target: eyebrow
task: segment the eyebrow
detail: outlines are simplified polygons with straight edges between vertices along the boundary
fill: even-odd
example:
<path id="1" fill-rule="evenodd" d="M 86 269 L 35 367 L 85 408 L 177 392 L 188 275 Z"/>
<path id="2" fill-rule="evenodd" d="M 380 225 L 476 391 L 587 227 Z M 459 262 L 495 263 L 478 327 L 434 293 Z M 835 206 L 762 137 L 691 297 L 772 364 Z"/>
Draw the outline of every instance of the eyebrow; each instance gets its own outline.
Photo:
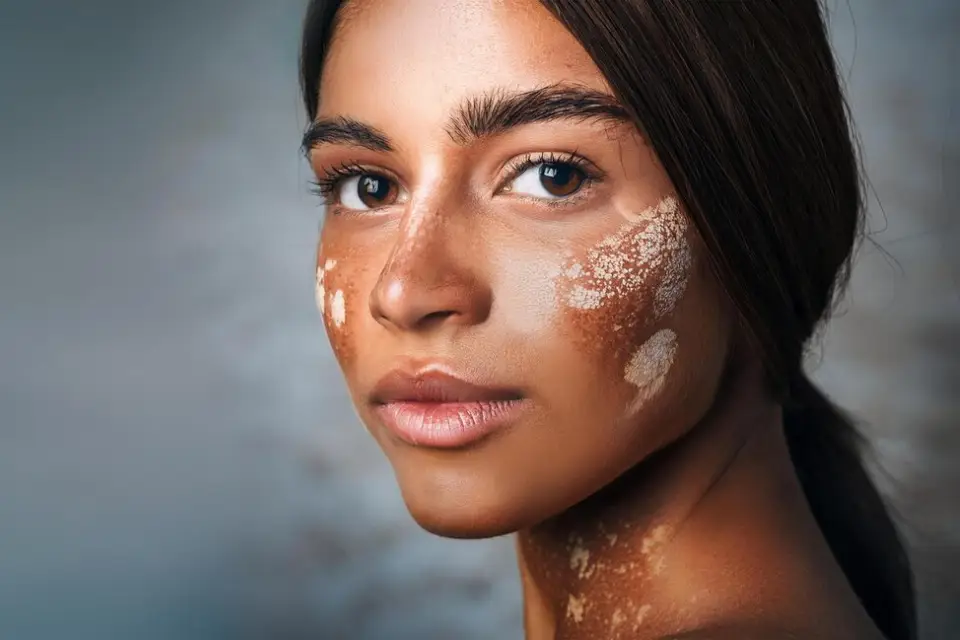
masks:
<path id="1" fill-rule="evenodd" d="M 575 85 L 559 84 L 521 92 L 492 91 L 467 99 L 457 108 L 444 129 L 452 141 L 462 146 L 529 124 L 568 119 L 580 121 L 605 121 L 617 124 L 633 122 L 627 110 L 610 94 Z M 305 154 L 315 148 L 325 144 L 345 144 L 382 152 L 394 151 L 388 136 L 375 127 L 351 118 L 339 116 L 328 118 L 319 118 L 309 125 L 303 137 L 301 149 Z"/>
<path id="2" fill-rule="evenodd" d="M 389 152 L 393 150 L 386 135 L 374 127 L 351 118 L 343 117 L 320 118 L 312 122 L 308 127 L 303 137 L 301 148 L 305 155 L 313 149 L 324 144 L 345 144 L 369 149 L 375 151 Z"/>

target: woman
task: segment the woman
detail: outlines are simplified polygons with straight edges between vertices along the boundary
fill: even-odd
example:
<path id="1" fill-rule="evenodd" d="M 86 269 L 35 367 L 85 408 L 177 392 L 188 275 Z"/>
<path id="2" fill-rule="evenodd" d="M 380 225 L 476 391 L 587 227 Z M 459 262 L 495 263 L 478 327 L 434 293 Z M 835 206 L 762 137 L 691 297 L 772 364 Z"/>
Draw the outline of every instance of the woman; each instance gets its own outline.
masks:
<path id="1" fill-rule="evenodd" d="M 820 8 L 815 0 L 720 2 L 677 0 L 518 0 L 491 2 L 419 0 L 320 0 L 308 9 L 301 55 L 303 97 L 311 121 L 303 142 L 327 208 L 317 255 L 317 302 L 359 414 L 392 463 L 406 504 L 419 525 L 442 536 L 477 538 L 516 532 L 527 638 L 915 638 L 912 574 L 894 525 L 859 459 L 857 431 L 802 373 L 802 352 L 845 277 L 862 220 L 858 167 Z"/>

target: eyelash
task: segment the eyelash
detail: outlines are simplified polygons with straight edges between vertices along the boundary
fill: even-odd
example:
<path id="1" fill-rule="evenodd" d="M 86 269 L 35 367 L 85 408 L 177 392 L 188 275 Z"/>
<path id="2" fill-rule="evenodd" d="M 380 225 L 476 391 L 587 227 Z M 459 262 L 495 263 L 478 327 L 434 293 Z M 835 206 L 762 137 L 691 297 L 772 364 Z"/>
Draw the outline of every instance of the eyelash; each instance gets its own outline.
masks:
<path id="1" fill-rule="evenodd" d="M 354 163 L 342 163 L 333 167 L 323 168 L 322 176 L 311 182 L 311 192 L 320 197 L 325 205 L 333 205 L 332 196 L 344 180 L 363 174 L 379 172 L 371 167 L 367 167 Z"/>
<path id="2" fill-rule="evenodd" d="M 503 185 L 509 184 L 529 168 L 543 164 L 564 164 L 572 166 L 582 172 L 584 176 L 581 188 L 575 193 L 568 197 L 552 200 L 536 199 L 550 206 L 562 206 L 578 200 L 577 196 L 594 183 L 602 180 L 604 176 L 603 172 L 591 162 L 575 152 L 539 152 L 516 159 L 507 165 L 507 175 L 502 181 Z M 311 182 L 311 192 L 321 198 L 324 205 L 331 207 L 335 204 L 333 196 L 344 180 L 364 174 L 382 175 L 388 179 L 392 179 L 381 171 L 375 168 L 354 163 L 343 163 L 323 169 L 322 176 Z M 497 193 L 501 192 L 504 187 L 499 187 Z"/>

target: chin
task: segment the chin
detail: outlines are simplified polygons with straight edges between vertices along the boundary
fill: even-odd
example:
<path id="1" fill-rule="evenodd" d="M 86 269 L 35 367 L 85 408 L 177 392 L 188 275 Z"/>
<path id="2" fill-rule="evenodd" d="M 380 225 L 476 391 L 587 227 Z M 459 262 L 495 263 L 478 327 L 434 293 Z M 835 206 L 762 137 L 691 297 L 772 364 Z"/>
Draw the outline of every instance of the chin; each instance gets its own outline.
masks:
<path id="1" fill-rule="evenodd" d="M 424 505 L 407 502 L 409 512 L 418 525 L 428 532 L 442 537 L 458 539 L 480 539 L 496 537 L 514 533 L 521 528 L 499 513 L 467 508 L 451 511 L 438 508 L 434 505 Z"/>
<path id="2" fill-rule="evenodd" d="M 401 493 L 408 510 L 415 521 L 426 531 L 442 537 L 462 539 L 478 539 L 495 537 L 513 533 L 531 524 L 525 516 L 527 511 L 513 496 L 497 490 L 476 477 L 456 478 L 425 478 L 422 472 L 415 472 L 416 477 L 399 477 Z"/>
<path id="3" fill-rule="evenodd" d="M 514 533 L 519 529 L 495 518 L 484 517 L 488 514 L 469 514 L 465 513 L 459 518 L 457 514 L 441 513 L 434 509 L 420 509 L 408 504 L 409 511 L 417 524 L 425 530 L 438 536 L 455 539 L 481 539 L 497 537 Z"/>

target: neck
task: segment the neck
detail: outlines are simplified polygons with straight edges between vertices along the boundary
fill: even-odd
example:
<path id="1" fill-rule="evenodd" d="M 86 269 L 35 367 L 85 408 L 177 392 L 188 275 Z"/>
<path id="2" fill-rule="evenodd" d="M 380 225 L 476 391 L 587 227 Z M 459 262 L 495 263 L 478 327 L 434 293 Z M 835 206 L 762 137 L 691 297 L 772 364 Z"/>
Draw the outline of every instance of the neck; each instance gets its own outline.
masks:
<path id="1" fill-rule="evenodd" d="M 753 541 L 762 545 L 772 534 L 761 513 L 773 513 L 772 522 L 783 521 L 783 512 L 805 513 L 805 501 L 792 469 L 782 429 L 780 405 L 763 396 L 759 366 L 747 366 L 729 373 L 713 409 L 686 436 L 639 464 L 609 486 L 560 515 L 518 534 L 517 547 L 525 599 L 525 623 L 528 638 L 645 638 L 685 629 L 742 601 L 746 588 L 757 579 L 745 580 L 743 563 L 763 563 L 750 547 Z M 811 520 L 792 527 L 811 533 L 817 529 Z"/>

